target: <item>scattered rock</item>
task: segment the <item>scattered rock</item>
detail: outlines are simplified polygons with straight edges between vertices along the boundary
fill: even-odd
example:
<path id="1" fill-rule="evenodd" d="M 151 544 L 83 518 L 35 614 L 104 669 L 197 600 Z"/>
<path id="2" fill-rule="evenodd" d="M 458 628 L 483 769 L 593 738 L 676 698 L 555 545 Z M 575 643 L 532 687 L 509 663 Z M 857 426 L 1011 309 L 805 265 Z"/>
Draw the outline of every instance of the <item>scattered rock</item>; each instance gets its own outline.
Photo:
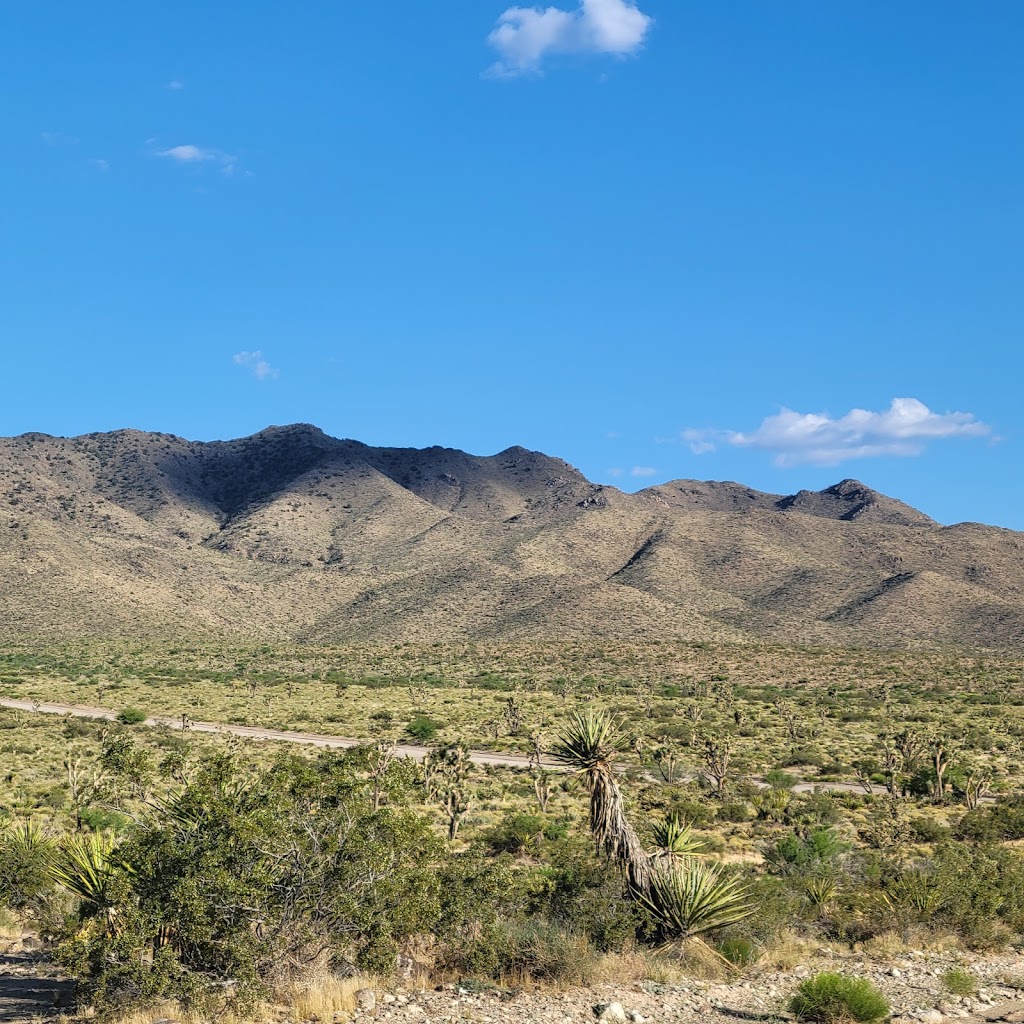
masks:
<path id="1" fill-rule="evenodd" d="M 375 992 L 371 989 L 363 988 L 356 991 L 355 996 L 358 1009 L 362 1012 L 372 1012 L 376 1007 L 377 1000 Z"/>
<path id="2" fill-rule="evenodd" d="M 616 1002 L 605 1004 L 596 1004 L 593 1008 L 594 1014 L 598 1021 L 611 1022 L 616 1022 L 616 1024 L 626 1024 L 628 1019 L 625 1011 L 621 1004 Z"/>

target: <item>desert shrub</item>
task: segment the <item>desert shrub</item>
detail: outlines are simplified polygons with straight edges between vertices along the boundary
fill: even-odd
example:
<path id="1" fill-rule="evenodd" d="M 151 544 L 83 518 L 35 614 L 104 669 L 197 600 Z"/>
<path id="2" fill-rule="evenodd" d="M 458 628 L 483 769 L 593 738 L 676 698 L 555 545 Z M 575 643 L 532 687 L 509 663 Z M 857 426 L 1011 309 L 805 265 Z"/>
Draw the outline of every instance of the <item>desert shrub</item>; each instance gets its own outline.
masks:
<path id="1" fill-rule="evenodd" d="M 922 815 L 910 819 L 909 824 L 913 837 L 916 841 L 928 843 L 938 843 L 950 838 L 950 829 L 933 819 Z"/>
<path id="2" fill-rule="evenodd" d="M 977 982 L 969 972 L 958 968 L 952 968 L 944 973 L 941 978 L 944 989 L 951 994 L 964 997 L 974 995 L 977 990 Z"/>
<path id="3" fill-rule="evenodd" d="M 312 941 L 331 949 L 336 960 L 381 973 L 393 968 L 398 947 L 411 935 L 436 931 L 441 910 L 439 865 L 443 846 L 429 820 L 404 808 L 388 806 L 371 812 L 364 781 L 347 752 L 326 754 L 313 763 L 292 754 L 260 774 L 243 773 L 222 755 L 202 764 L 195 777 L 180 793 L 156 806 L 145 818 L 128 826 L 108 860 L 113 872 L 104 882 L 102 918 L 83 899 L 76 919 L 69 921 L 57 952 L 61 963 L 80 978 L 84 997 L 103 1008 L 168 996 L 193 1001 L 214 982 L 233 979 L 242 1003 L 262 994 L 267 978 L 285 962 L 299 962 Z"/>
<path id="4" fill-rule="evenodd" d="M 765 781 L 771 788 L 789 790 L 799 781 L 796 777 L 780 769 L 774 769 L 765 774 Z"/>
<path id="5" fill-rule="evenodd" d="M 1024 797 L 1020 795 L 999 800 L 995 805 L 979 807 L 966 813 L 956 826 L 955 834 L 958 838 L 970 840 L 974 842 L 997 842 L 1024 839 Z"/>
<path id="6" fill-rule="evenodd" d="M 550 845 L 548 852 L 548 862 L 533 878 L 533 892 L 528 908 L 531 913 L 538 914 L 575 933 L 585 935 L 593 946 L 601 952 L 620 950 L 633 942 L 643 925 L 643 916 L 634 902 L 624 898 L 621 877 L 613 867 L 596 857 L 589 842 L 575 838 L 566 838 Z"/>
<path id="7" fill-rule="evenodd" d="M 564 823 L 552 821 L 542 816 L 521 812 L 512 812 L 507 814 L 495 825 L 484 833 L 482 838 L 492 852 L 516 854 L 540 852 L 544 842 L 561 838 L 566 834 L 566 827 Z"/>
<path id="8" fill-rule="evenodd" d="M 575 985 L 587 984 L 591 980 L 596 958 L 585 936 L 568 931 L 542 918 L 495 923 L 470 942 L 450 953 L 445 965 L 448 969 L 476 978 L 544 981 Z"/>
<path id="9" fill-rule="evenodd" d="M 144 711 L 136 707 L 125 707 L 117 716 L 117 721 L 126 725 L 139 724 L 145 722 L 148 716 Z"/>
<path id="10" fill-rule="evenodd" d="M 411 720 L 407 725 L 406 730 L 411 737 L 422 742 L 429 742 L 435 738 L 440 728 L 440 724 L 426 716 L 420 715 Z"/>
<path id="11" fill-rule="evenodd" d="M 721 805 L 718 811 L 718 820 L 722 822 L 733 823 L 741 823 L 749 821 L 753 816 L 753 811 L 749 804 L 744 801 L 729 801 Z"/>
<path id="12" fill-rule="evenodd" d="M 734 965 L 740 967 L 752 966 L 759 958 L 760 952 L 754 942 L 747 938 L 741 937 L 729 937 L 722 940 L 717 946 L 717 950 L 722 957 Z"/>
<path id="13" fill-rule="evenodd" d="M 850 977 L 832 973 L 821 973 L 802 982 L 789 1004 L 790 1011 L 800 1020 L 816 1022 L 816 1024 L 847 1024 L 852 1021 L 861 1024 L 872 1024 L 888 1016 L 891 1008 L 883 994 L 867 979 Z"/>
<path id="14" fill-rule="evenodd" d="M 796 873 L 819 872 L 833 865 L 850 847 L 838 837 L 834 830 L 828 827 L 819 827 L 804 833 L 794 832 L 784 837 L 765 852 L 766 861 L 780 873 Z"/>

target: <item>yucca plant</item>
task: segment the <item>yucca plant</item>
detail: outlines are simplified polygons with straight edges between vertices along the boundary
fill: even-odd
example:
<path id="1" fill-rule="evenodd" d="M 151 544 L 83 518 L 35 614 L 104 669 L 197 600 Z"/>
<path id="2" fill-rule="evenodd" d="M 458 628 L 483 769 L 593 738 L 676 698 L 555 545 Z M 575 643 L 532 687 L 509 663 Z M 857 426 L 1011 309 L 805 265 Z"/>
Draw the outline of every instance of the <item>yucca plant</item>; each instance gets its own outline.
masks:
<path id="1" fill-rule="evenodd" d="M 82 916 L 99 919 L 110 936 L 117 934 L 118 918 L 116 883 L 132 871 L 116 857 L 114 840 L 97 833 L 67 836 L 55 852 L 50 872 L 54 880 L 80 901 Z"/>
<path id="2" fill-rule="evenodd" d="M 574 713 L 551 752 L 554 758 L 577 773 L 590 796 L 589 823 L 598 851 L 617 863 L 625 875 L 630 891 L 641 895 L 647 891 L 651 868 L 651 859 L 645 851 L 625 812 L 622 794 L 616 779 L 615 762 L 621 748 L 615 721 L 607 711 L 588 708 Z"/>
<path id="3" fill-rule="evenodd" d="M 653 825 L 653 834 L 655 846 L 654 859 L 660 861 L 677 861 L 687 857 L 697 856 L 704 847 L 703 842 L 692 834 L 692 824 L 682 824 L 677 815 L 670 815 Z"/>
<path id="4" fill-rule="evenodd" d="M 826 918 L 838 891 L 836 880 L 826 877 L 813 877 L 806 880 L 804 884 L 804 894 L 807 901 L 815 910 L 820 918 Z"/>
<path id="5" fill-rule="evenodd" d="M 36 824 L 29 822 L 22 822 L 0 830 L 0 902 L 13 909 L 20 909 L 34 904 L 52 885 L 50 866 L 56 842 Z"/>
<path id="6" fill-rule="evenodd" d="M 666 942 L 671 944 L 696 938 L 709 931 L 740 922 L 753 914 L 755 909 L 749 897 L 749 889 L 737 878 L 725 872 L 721 865 L 707 863 L 691 858 L 672 863 L 663 861 L 656 864 L 650 875 L 648 892 L 637 896 L 638 903 L 648 911 Z"/>

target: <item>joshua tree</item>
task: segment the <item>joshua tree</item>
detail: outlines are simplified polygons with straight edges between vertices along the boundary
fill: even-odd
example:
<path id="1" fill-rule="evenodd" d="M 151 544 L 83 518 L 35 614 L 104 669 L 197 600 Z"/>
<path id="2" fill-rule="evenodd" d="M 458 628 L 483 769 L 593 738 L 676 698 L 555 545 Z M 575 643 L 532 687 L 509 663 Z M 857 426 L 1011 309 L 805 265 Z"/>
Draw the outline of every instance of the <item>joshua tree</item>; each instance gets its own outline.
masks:
<path id="1" fill-rule="evenodd" d="M 716 740 L 709 738 L 705 738 L 703 751 L 704 773 L 716 796 L 720 797 L 724 796 L 729 775 L 729 765 L 731 757 L 731 746 L 727 738 Z"/>
<path id="2" fill-rule="evenodd" d="M 428 794 L 443 807 L 448 817 L 448 837 L 450 841 L 455 839 L 462 821 L 471 807 L 466 788 L 470 764 L 468 751 L 461 743 L 431 751 L 424 760 L 424 771 Z"/>
<path id="3" fill-rule="evenodd" d="M 919 764 L 925 748 L 924 742 L 918 733 L 910 729 L 905 729 L 894 737 L 894 743 L 903 760 L 904 769 L 912 775 Z"/>
<path id="4" fill-rule="evenodd" d="M 503 711 L 503 715 L 506 726 L 510 735 L 518 735 L 523 726 L 525 717 L 523 704 L 515 695 L 508 697 Z"/>
<path id="5" fill-rule="evenodd" d="M 934 793 L 937 800 L 943 801 L 945 797 L 945 786 L 944 777 L 952 758 L 948 740 L 944 737 L 936 735 L 929 741 L 929 751 L 932 765 L 935 775 Z"/>
<path id="6" fill-rule="evenodd" d="M 964 779 L 964 793 L 966 806 L 970 810 L 976 809 L 984 796 L 988 795 L 991 790 L 992 774 L 990 769 L 981 768 L 972 765 L 968 770 Z"/>
<path id="7" fill-rule="evenodd" d="M 621 750 L 616 724 L 608 712 L 590 708 L 573 713 L 568 725 L 552 751 L 553 757 L 576 772 L 590 796 L 590 828 L 598 851 L 617 863 L 625 877 L 630 891 L 635 894 L 647 892 L 651 870 L 651 861 L 625 813 L 623 797 L 616 778 L 615 761 Z"/>
<path id="8" fill-rule="evenodd" d="M 369 774 L 371 782 L 371 807 L 374 812 L 379 811 L 384 791 L 384 784 L 388 769 L 396 757 L 396 746 L 394 742 L 383 740 L 378 740 L 372 750 L 369 765 Z"/>
<path id="9" fill-rule="evenodd" d="M 679 753 L 670 737 L 664 736 L 661 740 L 659 746 L 655 747 L 652 754 L 654 762 L 657 766 L 660 773 L 665 782 L 670 784 L 676 782 L 679 757 Z"/>
<path id="10" fill-rule="evenodd" d="M 535 795 L 542 813 L 546 813 L 551 794 L 550 779 L 550 774 L 543 766 L 542 760 L 544 751 L 544 738 L 542 733 L 538 731 L 532 734 L 533 750 L 530 757 L 530 770 L 533 781 Z"/>

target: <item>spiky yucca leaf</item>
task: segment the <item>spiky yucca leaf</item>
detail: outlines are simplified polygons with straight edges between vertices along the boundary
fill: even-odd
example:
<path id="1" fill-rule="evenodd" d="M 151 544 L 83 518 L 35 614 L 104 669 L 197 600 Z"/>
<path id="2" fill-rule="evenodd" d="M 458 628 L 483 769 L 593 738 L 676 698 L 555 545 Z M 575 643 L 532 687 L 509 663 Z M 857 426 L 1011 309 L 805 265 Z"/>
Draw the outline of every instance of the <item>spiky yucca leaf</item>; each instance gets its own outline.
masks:
<path id="1" fill-rule="evenodd" d="M 52 856 L 56 848 L 55 840 L 50 836 L 46 835 L 37 824 L 30 822 L 21 822 L 10 827 L 3 833 L 2 840 L 3 847 L 16 856 L 18 860 L 25 860 L 35 857 L 48 858 Z"/>
<path id="2" fill-rule="evenodd" d="M 560 735 L 551 752 L 552 757 L 578 772 L 583 773 L 613 764 L 616 753 L 622 748 L 616 733 L 616 723 L 608 711 L 590 708 L 571 714 L 569 723 Z"/>
<path id="3" fill-rule="evenodd" d="M 657 863 L 651 872 L 648 893 L 636 895 L 637 900 L 652 916 L 665 938 L 671 942 L 692 938 L 711 930 L 742 921 L 753 914 L 755 909 L 750 899 L 749 889 L 736 878 L 726 874 L 720 865 L 708 864 L 692 858 L 673 863 L 664 861 Z"/>
<path id="4" fill-rule="evenodd" d="M 699 855 L 704 846 L 703 842 L 692 834 L 692 824 L 682 824 L 677 815 L 671 815 L 653 825 L 653 833 L 656 849 L 654 858 L 672 860 Z"/>
<path id="5" fill-rule="evenodd" d="M 57 849 L 51 869 L 53 879 L 80 900 L 87 915 L 101 918 L 108 930 L 114 933 L 117 915 L 116 896 L 113 890 L 117 880 L 132 871 L 115 856 L 115 843 L 111 838 L 95 833 L 67 836 Z"/>

